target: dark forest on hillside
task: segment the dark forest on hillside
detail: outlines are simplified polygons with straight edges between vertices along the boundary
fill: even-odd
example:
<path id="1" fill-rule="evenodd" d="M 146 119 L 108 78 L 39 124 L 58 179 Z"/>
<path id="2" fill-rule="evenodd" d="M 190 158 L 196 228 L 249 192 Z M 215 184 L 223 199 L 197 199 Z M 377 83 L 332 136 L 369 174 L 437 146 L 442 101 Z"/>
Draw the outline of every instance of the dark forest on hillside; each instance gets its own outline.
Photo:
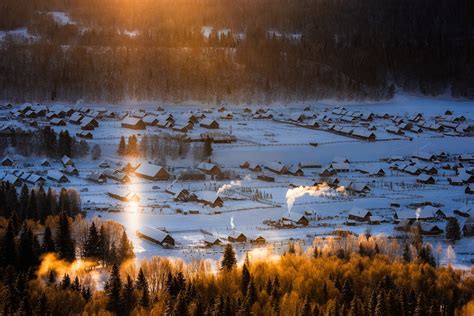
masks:
<path id="1" fill-rule="evenodd" d="M 263 102 L 297 100 L 326 97 L 379 99 L 390 98 L 396 89 L 432 95 L 450 93 L 455 97 L 474 98 L 474 3 L 469 0 L 348 0 L 344 1 L 326 0 L 106 0 L 3 0 L 0 5 L 0 30 L 6 31 L 25 27 L 34 39 L 27 42 L 5 37 L 0 48 L 0 98 L 20 101 L 26 99 L 42 101 L 76 100 L 81 99 L 115 102 L 131 99 L 177 102 L 188 100 L 211 102 Z M 48 12 L 65 11 L 74 23 L 62 25 L 54 20 Z M 212 26 L 214 31 L 207 40 L 201 35 L 202 26 Z M 217 33 L 223 29 L 230 29 L 231 33 Z M 126 32 L 136 31 L 137 36 L 129 36 Z"/>

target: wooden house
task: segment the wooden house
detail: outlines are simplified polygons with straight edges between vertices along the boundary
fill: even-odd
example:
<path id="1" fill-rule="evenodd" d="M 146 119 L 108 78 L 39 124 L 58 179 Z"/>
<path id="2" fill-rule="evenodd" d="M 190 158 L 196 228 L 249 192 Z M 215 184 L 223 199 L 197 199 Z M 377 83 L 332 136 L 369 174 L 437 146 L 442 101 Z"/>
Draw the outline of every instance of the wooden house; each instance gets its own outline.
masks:
<path id="1" fill-rule="evenodd" d="M 219 124 L 216 120 L 208 118 L 204 118 L 206 119 L 201 120 L 200 125 L 201 127 L 209 129 L 217 129 L 219 128 Z"/>
<path id="2" fill-rule="evenodd" d="M 206 174 L 211 175 L 219 175 L 221 174 L 221 170 L 217 165 L 210 163 L 202 162 L 196 167 L 200 170 Z"/>
<path id="3" fill-rule="evenodd" d="M 146 129 L 146 125 L 143 121 L 142 119 L 134 117 L 129 116 L 122 120 L 121 125 L 124 128 L 132 129 L 137 130 L 142 130 Z"/>
<path id="4" fill-rule="evenodd" d="M 348 219 L 351 220 L 359 222 L 369 222 L 372 215 L 373 214 L 369 211 L 368 210 L 357 207 L 355 207 L 351 209 L 348 215 Z"/>
<path id="5" fill-rule="evenodd" d="M 172 246 L 170 247 L 175 246 L 175 241 L 173 237 L 168 233 L 162 230 L 151 227 L 152 226 L 141 226 L 136 232 L 136 233 L 138 237 L 149 241 L 165 247 Z"/>
<path id="6" fill-rule="evenodd" d="M 158 181 L 162 181 L 167 180 L 171 177 L 169 173 L 165 168 L 161 166 L 148 163 L 142 163 L 135 171 L 135 175 L 142 178 L 150 180 Z"/>

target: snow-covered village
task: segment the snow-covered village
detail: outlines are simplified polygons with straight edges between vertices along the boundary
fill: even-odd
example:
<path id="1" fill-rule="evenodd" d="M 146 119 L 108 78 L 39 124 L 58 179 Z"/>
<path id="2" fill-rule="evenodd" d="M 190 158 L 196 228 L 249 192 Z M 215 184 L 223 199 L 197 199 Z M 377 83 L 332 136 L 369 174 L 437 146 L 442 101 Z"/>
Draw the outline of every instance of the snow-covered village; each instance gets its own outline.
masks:
<path id="1" fill-rule="evenodd" d="M 472 0 L 367 0 L 361 1 L 305 0 L 0 0 L 0 315 L 25 316 L 449 316 L 474 316 L 474 29 Z"/>
<path id="2" fill-rule="evenodd" d="M 15 186 L 19 193 L 22 187 L 39 188 L 44 192 L 51 188 L 58 192 L 63 188 L 76 190 L 80 197 L 80 207 L 89 219 L 110 219 L 123 225 L 131 239 L 137 258 L 149 258 L 156 255 L 180 257 L 188 261 L 198 258 L 219 258 L 224 244 L 233 243 L 239 257 L 256 248 L 270 246 L 283 252 L 291 241 L 309 248 L 316 239 L 349 235 L 381 234 L 390 239 L 405 240 L 411 230 L 419 228 L 424 239 L 435 245 L 437 261 L 469 267 L 474 259 L 473 243 L 474 225 L 474 119 L 471 102 L 460 102 L 405 96 L 399 96 L 389 103 L 345 104 L 318 102 L 268 108 L 261 106 L 244 107 L 228 106 L 214 107 L 147 105 L 131 107 L 51 104 L 4 104 L 0 111 L 2 140 L 1 181 Z M 39 153 L 31 149 L 35 141 L 48 142 L 40 137 L 46 130 L 59 136 L 57 151 Z M 455 219 L 460 230 L 455 244 L 449 243 L 449 219 Z M 62 142 L 63 132 L 71 139 Z"/>

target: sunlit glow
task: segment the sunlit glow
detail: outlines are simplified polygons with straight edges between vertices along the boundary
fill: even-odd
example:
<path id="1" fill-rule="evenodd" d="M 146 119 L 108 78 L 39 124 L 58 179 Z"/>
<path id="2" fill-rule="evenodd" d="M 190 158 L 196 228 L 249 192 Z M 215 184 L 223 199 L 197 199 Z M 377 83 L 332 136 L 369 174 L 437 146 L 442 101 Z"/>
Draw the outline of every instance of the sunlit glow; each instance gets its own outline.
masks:
<path id="1" fill-rule="evenodd" d="M 136 194 L 141 198 L 138 201 L 134 200 L 125 203 L 124 208 L 125 214 L 126 212 L 127 225 L 126 225 L 130 235 L 134 236 L 140 225 L 141 211 L 142 213 L 141 204 L 141 199 L 143 199 L 142 195 L 143 191 L 141 185 L 137 183 L 137 179 L 131 176 L 131 181 L 127 186 L 127 190 L 132 193 Z"/>

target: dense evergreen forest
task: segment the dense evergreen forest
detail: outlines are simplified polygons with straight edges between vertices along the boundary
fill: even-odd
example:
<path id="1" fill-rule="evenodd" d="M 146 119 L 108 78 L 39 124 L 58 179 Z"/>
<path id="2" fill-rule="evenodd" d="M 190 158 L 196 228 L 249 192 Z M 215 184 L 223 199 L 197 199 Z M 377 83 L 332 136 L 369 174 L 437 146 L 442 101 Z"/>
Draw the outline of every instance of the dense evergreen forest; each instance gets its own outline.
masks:
<path id="1" fill-rule="evenodd" d="M 349 315 L 390 316 L 407 315 L 418 316 L 471 315 L 474 311 L 474 279 L 471 271 L 456 270 L 451 265 L 439 266 L 441 252 L 424 242 L 420 230 L 412 231 L 402 240 L 370 235 L 316 237 L 310 247 L 291 241 L 283 254 L 278 254 L 270 248 L 257 248 L 246 253 L 239 264 L 232 244 L 225 245 L 221 259 L 194 260 L 187 262 L 173 258 L 155 257 L 135 262 L 133 247 L 122 225 L 97 218 L 91 221 L 86 221 L 77 207 L 80 203 L 78 193 L 73 190 L 44 191 L 42 187 L 30 189 L 25 184 L 18 195 L 14 187 L 6 183 L 0 187 L 0 309 L 2 315 L 161 315 L 173 316 L 196 315 L 224 316 L 241 315 L 323 315 L 332 316 Z"/>
<path id="2" fill-rule="evenodd" d="M 224 316 L 239 315 L 323 315 L 332 316 L 349 315 L 390 316 L 407 315 L 420 316 L 455 315 L 470 316 L 474 311 L 474 280 L 471 273 L 447 267 L 439 267 L 431 246 L 422 242 L 420 234 L 404 244 L 382 237 L 366 236 L 337 238 L 315 241 L 313 246 L 304 251 L 298 244 L 289 244 L 285 254 L 277 256 L 270 250 L 261 249 L 250 252 L 239 266 L 233 247 L 229 244 L 225 246 L 222 257 L 217 263 L 197 260 L 187 263 L 178 259 L 155 257 L 139 262 L 133 262 L 133 247 L 121 225 L 113 222 L 96 220 L 87 223 L 79 214 L 73 218 L 64 210 L 57 215 L 50 215 L 45 219 L 38 219 L 34 213 L 19 218 L 13 210 L 8 219 L 0 216 L 0 309 L 3 315 L 163 315 L 171 316 L 200 315 Z"/>
<path id="3" fill-rule="evenodd" d="M 267 102 L 329 97 L 382 99 L 391 97 L 396 89 L 431 95 L 450 93 L 455 97 L 474 98 L 474 3 L 469 0 L 363 0 L 149 0 L 3 0 L 0 4 L 0 31 L 27 29 L 30 40 L 18 41 L 11 35 L 4 36 L 0 51 L 0 98 L 18 101 L 27 99 L 41 101 L 62 100 L 75 101 L 80 99 L 115 102 L 127 100 L 161 100 L 171 102 L 198 100 L 206 102 Z M 53 18 L 52 11 L 67 12 L 72 23 L 60 23 Z M 203 26 L 213 26 L 209 39 L 202 35 Z"/>

